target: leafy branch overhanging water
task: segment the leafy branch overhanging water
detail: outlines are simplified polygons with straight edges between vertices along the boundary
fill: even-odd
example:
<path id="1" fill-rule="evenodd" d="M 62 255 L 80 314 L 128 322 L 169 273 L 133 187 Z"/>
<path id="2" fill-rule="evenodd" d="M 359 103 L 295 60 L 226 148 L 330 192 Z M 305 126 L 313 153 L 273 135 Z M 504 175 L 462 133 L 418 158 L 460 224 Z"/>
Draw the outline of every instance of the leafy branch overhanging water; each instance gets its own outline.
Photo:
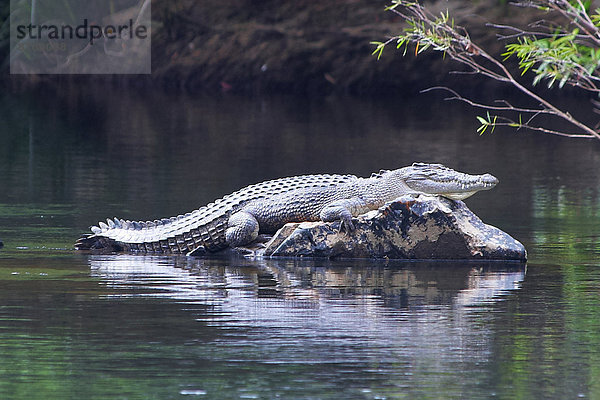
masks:
<path id="1" fill-rule="evenodd" d="M 455 24 L 448 11 L 437 16 L 416 1 L 394 0 L 388 9 L 400 16 L 408 25 L 402 33 L 383 42 L 373 42 L 376 47 L 373 54 L 380 57 L 385 47 L 393 43 L 406 54 L 410 44 L 415 46 L 415 55 L 430 49 L 441 52 L 447 57 L 467 67 L 466 74 L 476 74 L 510 85 L 537 103 L 535 107 L 519 107 L 506 100 L 497 100 L 492 103 L 480 103 L 464 97 L 448 87 L 438 87 L 430 89 L 443 89 L 451 94 L 450 99 L 463 101 L 475 107 L 487 110 L 486 116 L 478 116 L 480 135 L 499 126 L 504 126 L 575 138 L 600 139 L 600 122 L 593 126 L 576 118 L 569 111 L 557 106 L 534 89 L 539 82 L 546 81 L 548 88 L 570 86 L 589 94 L 600 95 L 600 8 L 590 13 L 589 6 L 578 0 L 547 0 L 517 1 L 514 5 L 558 14 L 564 23 L 558 24 L 546 21 L 539 21 L 531 25 L 527 30 L 505 25 L 489 25 L 507 32 L 499 38 L 516 41 L 507 45 L 501 59 L 496 58 L 472 40 L 467 30 Z M 534 72 L 533 89 L 522 84 L 504 63 L 511 57 L 517 57 L 522 75 L 530 71 Z M 569 130 L 557 129 L 539 121 L 541 116 L 556 117 L 568 123 Z M 600 114 L 600 102 L 593 100 L 590 106 L 595 113 Z"/>

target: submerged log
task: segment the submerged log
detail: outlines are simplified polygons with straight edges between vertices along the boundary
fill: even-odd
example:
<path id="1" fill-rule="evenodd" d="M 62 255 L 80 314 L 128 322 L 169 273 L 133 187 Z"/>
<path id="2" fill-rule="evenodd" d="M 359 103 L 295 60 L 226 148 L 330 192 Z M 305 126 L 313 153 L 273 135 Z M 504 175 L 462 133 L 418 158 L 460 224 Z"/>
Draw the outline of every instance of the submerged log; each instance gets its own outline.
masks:
<path id="1" fill-rule="evenodd" d="M 355 230 L 351 232 L 340 232 L 339 222 L 328 223 L 318 222 L 289 223 L 279 230 L 264 248 L 255 254 L 266 256 L 302 256 L 336 258 L 442 259 L 472 259 L 525 261 L 527 257 L 526 251 L 523 245 L 506 233 L 495 227 L 483 223 L 463 202 L 425 195 L 405 195 L 376 210 L 353 219 Z"/>

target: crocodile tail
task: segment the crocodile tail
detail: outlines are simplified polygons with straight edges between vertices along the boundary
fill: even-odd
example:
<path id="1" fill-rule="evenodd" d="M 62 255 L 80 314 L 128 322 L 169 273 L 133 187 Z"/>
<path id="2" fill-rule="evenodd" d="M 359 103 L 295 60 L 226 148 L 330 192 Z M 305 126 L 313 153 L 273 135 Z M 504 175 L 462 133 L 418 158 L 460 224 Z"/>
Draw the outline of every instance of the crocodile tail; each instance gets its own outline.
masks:
<path id="1" fill-rule="evenodd" d="M 78 239 L 74 245 L 76 250 L 101 250 L 104 252 L 118 252 L 123 251 L 123 247 L 120 245 L 113 239 L 107 237 L 94 234 L 87 234 Z"/>

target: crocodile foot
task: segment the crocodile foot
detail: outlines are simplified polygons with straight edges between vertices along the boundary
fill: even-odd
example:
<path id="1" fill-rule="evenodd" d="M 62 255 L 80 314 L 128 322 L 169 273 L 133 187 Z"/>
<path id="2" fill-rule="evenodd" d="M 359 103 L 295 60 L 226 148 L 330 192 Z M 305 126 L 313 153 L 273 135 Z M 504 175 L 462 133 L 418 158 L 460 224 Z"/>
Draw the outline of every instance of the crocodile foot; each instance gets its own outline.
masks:
<path id="1" fill-rule="evenodd" d="M 258 236 L 250 245 L 260 244 L 264 244 L 261 247 L 264 247 L 265 242 L 266 243 L 270 241 L 272 239 L 273 235 L 265 234 L 259 234 Z"/>

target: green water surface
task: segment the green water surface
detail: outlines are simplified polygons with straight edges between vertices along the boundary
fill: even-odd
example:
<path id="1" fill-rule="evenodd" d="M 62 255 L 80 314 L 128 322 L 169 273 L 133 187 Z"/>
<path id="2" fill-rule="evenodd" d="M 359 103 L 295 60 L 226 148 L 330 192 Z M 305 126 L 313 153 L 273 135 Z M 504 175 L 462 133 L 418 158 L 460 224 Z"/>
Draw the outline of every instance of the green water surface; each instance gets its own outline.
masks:
<path id="1" fill-rule="evenodd" d="M 467 108 L 430 99 L 397 100 L 205 97 L 131 92 L 70 87 L 41 92 L 0 95 L 0 235 L 5 247 L 0 250 L 0 398 L 5 399 L 438 399 L 600 399 L 600 217 L 599 194 L 600 147 L 594 143 L 505 132 L 476 136 L 476 122 Z M 96 221 L 112 216 L 147 220 L 185 213 L 248 184 L 284 176 L 323 172 L 367 175 L 382 168 L 396 168 L 416 161 L 439 162 L 469 173 L 491 172 L 501 180 L 495 190 L 478 194 L 466 202 L 485 222 L 498 226 L 523 242 L 529 253 L 529 265 L 504 263 L 287 260 L 254 261 L 232 258 L 192 258 L 77 254 L 71 246 Z"/>

